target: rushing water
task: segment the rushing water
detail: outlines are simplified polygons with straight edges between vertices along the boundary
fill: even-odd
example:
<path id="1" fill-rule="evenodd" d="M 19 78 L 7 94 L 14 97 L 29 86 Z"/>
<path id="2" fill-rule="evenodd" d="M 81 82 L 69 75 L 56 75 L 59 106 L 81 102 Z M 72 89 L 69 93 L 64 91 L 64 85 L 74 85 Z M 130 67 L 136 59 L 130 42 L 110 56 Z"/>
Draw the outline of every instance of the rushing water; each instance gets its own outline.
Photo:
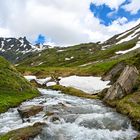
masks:
<path id="1" fill-rule="evenodd" d="M 18 113 L 17 108 L 10 109 L 9 111 L 0 115 L 0 134 L 2 134 L 12 130 L 30 125 L 36 122 L 46 122 L 47 126 L 43 130 L 41 134 L 37 136 L 34 140 L 133 140 L 137 136 L 137 132 L 131 127 L 131 123 L 129 119 L 117 113 L 112 109 L 103 105 L 101 101 L 97 100 L 93 100 L 80 98 L 72 96 L 65 95 L 57 91 L 48 90 L 44 89 L 39 89 L 42 94 L 42 96 L 26 102 L 22 103 L 21 107 L 32 105 L 40 105 L 44 106 L 44 110 L 38 114 L 29 118 L 30 122 L 25 119 L 24 124 Z M 45 116 L 46 112 L 52 112 L 55 114 L 51 116 Z"/>

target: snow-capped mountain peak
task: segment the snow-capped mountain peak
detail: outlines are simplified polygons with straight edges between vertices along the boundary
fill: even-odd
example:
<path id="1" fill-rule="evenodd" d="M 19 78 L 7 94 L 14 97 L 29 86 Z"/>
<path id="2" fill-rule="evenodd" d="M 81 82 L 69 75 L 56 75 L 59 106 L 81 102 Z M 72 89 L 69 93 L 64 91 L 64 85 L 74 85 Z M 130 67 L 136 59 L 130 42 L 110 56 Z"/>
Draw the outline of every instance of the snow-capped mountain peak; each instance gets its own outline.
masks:
<path id="1" fill-rule="evenodd" d="M 18 38 L 5 38 L 1 37 L 0 40 L 0 55 L 2 55 L 4 57 L 8 60 L 14 63 L 30 55 L 34 52 L 42 51 L 43 50 L 47 48 L 47 46 L 42 46 L 32 45 L 26 38 L 26 37 L 21 38 L 23 37 L 21 37 L 17 39 Z"/>

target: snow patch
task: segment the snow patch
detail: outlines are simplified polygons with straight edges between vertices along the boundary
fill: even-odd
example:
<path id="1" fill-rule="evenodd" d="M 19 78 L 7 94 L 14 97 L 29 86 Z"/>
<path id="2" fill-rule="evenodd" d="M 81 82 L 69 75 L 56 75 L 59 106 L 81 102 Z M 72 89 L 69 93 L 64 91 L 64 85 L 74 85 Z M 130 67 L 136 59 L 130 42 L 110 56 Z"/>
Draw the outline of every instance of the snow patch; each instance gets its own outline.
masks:
<path id="1" fill-rule="evenodd" d="M 102 82 L 101 77 L 85 76 L 70 76 L 68 77 L 63 77 L 59 78 L 61 79 L 59 83 L 60 83 L 60 85 L 68 87 L 72 87 L 83 91 L 89 94 L 92 94 L 97 93 L 101 91 L 106 88 L 107 88 L 111 87 L 108 85 L 110 81 L 103 81 Z M 51 77 L 48 77 L 44 79 L 37 79 L 36 76 L 35 76 L 29 75 L 31 76 L 24 76 L 28 81 L 35 80 L 38 84 L 42 85 L 46 83 L 46 86 L 51 86 L 56 85 L 56 82 L 54 81 L 49 82 L 51 79 Z"/>
<path id="2" fill-rule="evenodd" d="M 111 46 L 109 45 L 104 45 L 106 46 L 102 46 L 101 50 L 105 50 L 109 47 Z"/>
<path id="3" fill-rule="evenodd" d="M 102 82 L 101 77 L 95 77 L 91 76 L 87 77 L 81 76 L 69 76 L 71 77 L 66 77 L 61 79 L 60 81 L 60 85 L 62 85 L 68 87 L 73 87 L 75 88 L 83 91 L 90 94 L 98 93 L 99 92 L 105 88 L 111 87 L 110 86 L 106 84 L 109 84 L 109 81 L 103 81 Z"/>
<path id="4" fill-rule="evenodd" d="M 64 50 L 57 50 L 57 52 L 64 52 Z"/>
<path id="5" fill-rule="evenodd" d="M 44 79 L 35 79 L 37 83 L 42 85 L 48 81 L 51 80 L 51 77 L 48 77 Z"/>
<path id="6" fill-rule="evenodd" d="M 38 79 L 35 77 L 37 76 L 30 75 L 29 76 L 25 76 L 23 77 L 29 81 Z"/>
<path id="7" fill-rule="evenodd" d="M 44 63 L 42 62 L 41 62 L 37 65 L 42 65 Z"/>
<path id="8" fill-rule="evenodd" d="M 9 42 L 12 40 L 10 39 L 8 39 L 5 41 Z"/>
<path id="9" fill-rule="evenodd" d="M 68 61 L 73 59 L 74 57 L 73 56 L 69 58 L 65 58 L 65 61 Z"/>
<path id="10" fill-rule="evenodd" d="M 121 44 L 121 43 L 129 41 L 133 39 L 139 35 L 136 33 L 140 32 L 140 28 L 136 30 L 135 29 L 134 33 L 131 34 L 125 38 L 121 40 L 117 43 L 115 44 Z"/>
<path id="11" fill-rule="evenodd" d="M 56 85 L 56 82 L 49 82 L 48 81 L 47 86 L 52 86 Z"/>
<path id="12" fill-rule="evenodd" d="M 140 48 L 140 42 L 137 42 L 136 46 L 134 46 L 133 48 L 123 51 L 119 51 L 115 53 L 117 54 L 125 54 L 129 52 L 137 49 Z"/>

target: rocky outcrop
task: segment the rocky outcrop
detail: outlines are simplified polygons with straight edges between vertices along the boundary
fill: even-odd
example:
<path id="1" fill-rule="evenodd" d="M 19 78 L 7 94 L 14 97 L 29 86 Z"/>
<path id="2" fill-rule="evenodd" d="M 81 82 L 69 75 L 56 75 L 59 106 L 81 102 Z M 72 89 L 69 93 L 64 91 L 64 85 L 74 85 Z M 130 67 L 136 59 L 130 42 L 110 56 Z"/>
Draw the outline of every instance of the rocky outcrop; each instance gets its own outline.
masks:
<path id="1" fill-rule="evenodd" d="M 132 90 L 135 84 L 138 77 L 139 72 L 138 71 L 136 68 L 137 67 L 131 66 L 126 66 L 125 68 L 116 82 L 109 88 L 105 97 L 104 96 L 104 100 L 107 100 L 120 99 L 126 95 L 132 92 Z"/>
<path id="2" fill-rule="evenodd" d="M 54 75 L 52 75 L 50 80 L 48 80 L 42 84 L 44 85 L 42 86 L 46 86 L 47 84 L 47 83 L 51 82 L 55 82 L 58 86 L 59 85 L 61 84 L 59 83 L 61 79 L 58 77 Z"/>
<path id="3" fill-rule="evenodd" d="M 32 126 L 29 126 L 24 128 L 20 128 L 16 130 L 11 131 L 7 133 L 2 136 L 0 136 L 0 139 L 3 140 L 29 140 L 34 138 L 42 132 L 42 130 L 46 124 L 44 123 L 36 123 Z"/>
<path id="4" fill-rule="evenodd" d="M 110 84 L 112 84 L 116 82 L 122 72 L 126 66 L 127 65 L 123 62 L 121 62 L 119 63 L 113 67 L 113 68 L 103 75 L 102 80 L 105 81 L 110 81 Z"/>
<path id="5" fill-rule="evenodd" d="M 18 108 L 18 111 L 22 119 L 25 118 L 29 118 L 27 117 L 33 116 L 37 114 L 42 111 L 43 111 L 43 106 L 25 106 L 27 107 L 22 107 Z"/>

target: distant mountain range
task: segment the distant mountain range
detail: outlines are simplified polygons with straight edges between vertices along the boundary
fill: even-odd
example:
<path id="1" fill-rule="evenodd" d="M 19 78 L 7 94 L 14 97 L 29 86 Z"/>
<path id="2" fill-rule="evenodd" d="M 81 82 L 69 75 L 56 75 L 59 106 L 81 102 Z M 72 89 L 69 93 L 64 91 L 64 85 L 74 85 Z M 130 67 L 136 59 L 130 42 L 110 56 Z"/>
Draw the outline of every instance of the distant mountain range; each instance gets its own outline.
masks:
<path id="1" fill-rule="evenodd" d="M 22 60 L 23 59 L 27 57 L 33 53 L 36 52 L 41 51 L 48 47 L 49 46 L 42 46 L 38 44 L 37 45 L 33 45 L 25 38 L 27 37 L 21 37 L 17 39 L 18 38 L 5 38 L 1 37 L 0 40 L 0 55 L 4 57 L 8 60 L 12 62 L 13 63 L 15 63 Z"/>
<path id="2" fill-rule="evenodd" d="M 139 42 L 140 38 L 140 24 L 122 33 L 116 35 L 101 44 L 99 42 L 97 43 L 93 43 L 81 44 L 69 47 L 64 48 L 60 47 L 56 47 L 52 49 L 52 47 L 51 46 L 43 45 L 35 44 L 37 45 L 33 45 L 25 38 L 27 37 L 13 38 L 0 38 L 0 55 L 4 57 L 13 63 L 18 63 L 27 59 L 29 63 L 30 61 L 30 65 L 35 66 L 44 64 L 47 66 L 60 66 L 64 64 L 68 66 L 73 65 L 82 65 L 82 64 L 90 62 L 92 60 L 91 58 L 96 51 L 99 50 L 106 50 L 106 49 L 116 45 L 120 45 L 124 46 L 123 44 L 128 45 L 126 44 L 130 44 L 130 46 L 126 48 L 132 48 Z M 123 48 L 124 47 L 116 49 L 119 51 L 124 50 Z M 81 55 L 79 57 L 78 53 L 79 54 Z M 87 58 L 85 60 L 84 56 L 85 57 Z"/>

